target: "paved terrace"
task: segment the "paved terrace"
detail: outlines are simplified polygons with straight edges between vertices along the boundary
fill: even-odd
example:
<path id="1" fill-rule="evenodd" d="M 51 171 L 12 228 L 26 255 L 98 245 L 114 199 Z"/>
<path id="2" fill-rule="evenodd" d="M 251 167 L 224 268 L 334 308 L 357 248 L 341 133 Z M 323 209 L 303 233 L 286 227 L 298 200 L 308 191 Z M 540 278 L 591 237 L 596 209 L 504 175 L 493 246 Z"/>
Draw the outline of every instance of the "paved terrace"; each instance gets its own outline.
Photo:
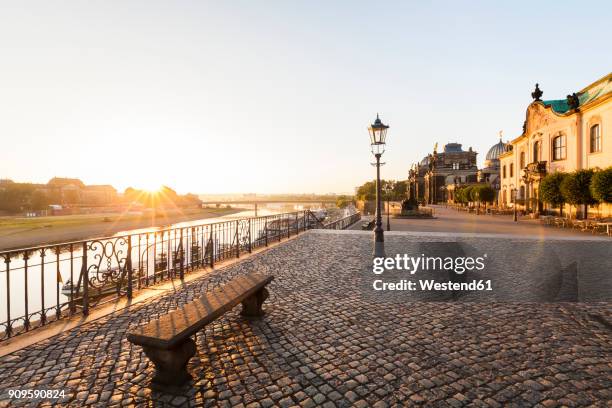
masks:
<path id="1" fill-rule="evenodd" d="M 379 407 L 423 404 L 437 406 L 605 406 L 612 401 L 612 380 L 611 303 L 542 303 L 409 302 L 399 294 L 380 297 L 364 289 L 364 275 L 371 283 L 371 233 L 313 231 L 191 282 L 173 293 L 154 298 L 0 358 L 0 406 L 26 406 L 28 401 L 7 401 L 7 388 L 65 389 L 69 395 L 60 403 L 71 406 L 136 405 L 172 406 L 229 406 L 268 407 L 272 406 Z M 196 380 L 175 395 L 150 391 L 148 384 L 154 370 L 140 349 L 127 342 L 125 332 L 190 300 L 232 276 L 255 270 L 274 274 L 276 278 L 270 286 L 271 297 L 265 305 L 268 314 L 261 320 L 249 322 L 241 318 L 237 307 L 197 335 L 198 353 L 188 365 Z M 441 239 L 434 235 L 387 234 L 387 254 L 404 253 L 407 246 Z"/>
<path id="2" fill-rule="evenodd" d="M 512 215 L 487 215 L 464 212 L 438 205 L 428 205 L 434 208 L 434 219 L 402 219 L 390 217 L 391 231 L 447 232 L 505 234 L 519 236 L 528 236 L 545 238 L 573 237 L 590 239 L 593 235 L 588 232 L 582 232 L 576 229 L 555 227 L 542 224 L 540 220 L 520 217 L 518 222 L 514 222 Z M 361 222 L 351 227 L 354 231 L 361 229 Z M 386 229 L 387 221 L 386 214 L 383 218 L 383 228 Z M 605 235 L 595 235 L 605 239 Z M 369 215 L 368 219 L 373 218 Z"/>

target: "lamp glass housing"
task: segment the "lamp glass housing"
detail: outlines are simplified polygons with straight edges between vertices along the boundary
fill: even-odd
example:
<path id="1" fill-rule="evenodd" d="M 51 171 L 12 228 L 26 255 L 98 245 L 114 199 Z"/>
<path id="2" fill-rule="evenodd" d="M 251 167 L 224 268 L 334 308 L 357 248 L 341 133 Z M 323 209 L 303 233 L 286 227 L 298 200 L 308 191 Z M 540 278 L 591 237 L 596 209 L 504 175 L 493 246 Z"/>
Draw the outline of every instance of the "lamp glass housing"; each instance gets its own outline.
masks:
<path id="1" fill-rule="evenodd" d="M 377 113 L 377 117 L 373 124 L 368 128 L 370 139 L 371 146 L 373 154 L 381 154 L 385 152 L 386 137 L 387 129 L 390 127 L 384 124 L 383 124 L 379 117 Z"/>

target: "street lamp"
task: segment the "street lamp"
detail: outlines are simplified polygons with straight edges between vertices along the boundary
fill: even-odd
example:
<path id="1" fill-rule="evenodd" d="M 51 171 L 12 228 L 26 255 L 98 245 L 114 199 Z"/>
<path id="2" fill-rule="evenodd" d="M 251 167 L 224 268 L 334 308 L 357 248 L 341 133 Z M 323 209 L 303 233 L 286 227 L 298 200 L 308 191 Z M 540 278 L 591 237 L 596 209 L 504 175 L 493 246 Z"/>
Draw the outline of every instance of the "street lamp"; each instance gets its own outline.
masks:
<path id="1" fill-rule="evenodd" d="M 393 185 L 391 181 L 387 181 L 385 185 L 385 192 L 387 204 L 387 231 L 390 231 L 390 195 L 393 190 Z"/>
<path id="2" fill-rule="evenodd" d="M 516 201 L 517 189 L 513 186 L 515 185 L 511 185 L 511 190 L 513 205 L 513 221 L 516 222 L 518 221 L 517 214 L 517 205 Z"/>
<path id="3" fill-rule="evenodd" d="M 381 207 L 381 195 L 380 168 L 381 164 L 380 159 L 385 150 L 386 133 L 389 126 L 382 124 L 378 114 L 374 123 L 368 128 L 371 144 L 371 150 L 376 159 L 375 165 L 377 170 L 376 185 L 376 220 L 374 232 L 374 257 L 385 257 L 384 246 L 384 234 L 382 226 Z"/>

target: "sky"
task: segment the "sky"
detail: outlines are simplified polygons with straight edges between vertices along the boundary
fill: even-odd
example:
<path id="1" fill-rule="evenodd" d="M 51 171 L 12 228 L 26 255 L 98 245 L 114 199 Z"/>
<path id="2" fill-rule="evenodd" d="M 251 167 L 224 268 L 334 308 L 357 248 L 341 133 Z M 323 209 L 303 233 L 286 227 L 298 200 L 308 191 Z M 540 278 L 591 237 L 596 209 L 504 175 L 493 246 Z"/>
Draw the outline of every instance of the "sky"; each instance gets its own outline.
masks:
<path id="1" fill-rule="evenodd" d="M 611 72 L 612 8 L 609 2 L 531 1 L 527 2 L 423 1 L 372 2 L 350 1 L 45 1 L 15 2 L 0 1 L 0 178 L 44 183 L 52 177 L 78 177 L 88 184 L 112 184 L 122 191 L 127 186 L 152 189 L 164 183 L 183 193 L 348 193 L 375 175 L 367 130 L 377 113 L 389 127 L 382 178 L 405 179 L 410 166 L 432 150 L 434 143 L 458 142 L 479 152 L 480 163 L 503 129 L 505 140 L 519 136 L 534 84 L 538 81 L 546 99 L 562 98 Z"/>

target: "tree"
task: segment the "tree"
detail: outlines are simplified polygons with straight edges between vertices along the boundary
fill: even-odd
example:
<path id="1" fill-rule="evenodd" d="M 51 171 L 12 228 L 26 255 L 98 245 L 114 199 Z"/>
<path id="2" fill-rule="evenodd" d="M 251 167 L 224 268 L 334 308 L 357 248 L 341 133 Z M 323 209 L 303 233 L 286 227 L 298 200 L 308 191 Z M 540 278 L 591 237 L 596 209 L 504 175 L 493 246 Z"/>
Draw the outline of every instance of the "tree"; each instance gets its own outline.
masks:
<path id="1" fill-rule="evenodd" d="M 595 172 L 591 180 L 590 189 L 593 198 L 600 202 L 605 203 L 612 203 L 612 167 L 607 167 L 609 168 L 599 171 Z"/>
<path id="2" fill-rule="evenodd" d="M 475 193 L 474 193 L 476 200 L 480 203 L 485 203 L 485 211 L 487 203 L 492 203 L 495 199 L 496 194 L 494 189 L 490 186 L 486 184 L 478 185 L 474 188 Z"/>
<path id="3" fill-rule="evenodd" d="M 592 177 L 594 172 L 590 169 L 583 169 L 581 170 L 577 170 L 567 175 L 563 180 L 561 184 L 561 191 L 566 202 L 577 206 L 582 204 L 584 209 L 583 214 L 584 218 L 587 218 L 588 205 L 592 205 L 596 202 L 591 193 L 590 186 Z"/>
<path id="4" fill-rule="evenodd" d="M 30 203 L 29 207 L 33 210 L 42 210 L 46 209 L 51 202 L 48 196 L 45 192 L 39 190 L 35 190 L 32 194 L 30 198 Z"/>
<path id="5" fill-rule="evenodd" d="M 393 195 L 394 195 L 393 199 L 397 201 L 405 199 L 407 197 L 408 181 L 406 180 L 400 180 L 402 181 L 398 181 L 394 182 L 393 187 Z"/>
<path id="6" fill-rule="evenodd" d="M 458 187 L 455 194 L 455 202 L 463 204 L 467 204 L 469 201 L 469 192 L 468 187 L 470 186 L 461 186 L 463 187 Z"/>
<path id="7" fill-rule="evenodd" d="M 553 206 L 559 207 L 561 216 L 563 213 L 563 206 L 565 203 L 565 199 L 561 190 L 561 185 L 567 173 L 560 172 L 556 172 L 546 175 L 539 184 L 540 197 L 543 201 Z"/>
<path id="8" fill-rule="evenodd" d="M 466 186 L 463 193 L 466 201 L 466 203 L 472 202 L 476 201 L 474 190 L 474 186 L 473 185 L 470 185 Z"/>
<path id="9" fill-rule="evenodd" d="M 337 197 L 336 202 L 336 206 L 339 208 L 345 208 L 352 203 L 354 206 L 354 202 L 353 198 L 345 195 L 341 195 Z"/>
<path id="10" fill-rule="evenodd" d="M 358 187 L 356 196 L 358 200 L 368 201 L 375 200 L 376 194 L 376 181 L 369 181 Z"/>
<path id="11" fill-rule="evenodd" d="M 15 183 L 9 185 L 1 190 L 0 191 L 0 209 L 12 213 L 17 213 L 29 208 L 32 195 L 36 189 L 33 185 L 26 183 Z"/>

